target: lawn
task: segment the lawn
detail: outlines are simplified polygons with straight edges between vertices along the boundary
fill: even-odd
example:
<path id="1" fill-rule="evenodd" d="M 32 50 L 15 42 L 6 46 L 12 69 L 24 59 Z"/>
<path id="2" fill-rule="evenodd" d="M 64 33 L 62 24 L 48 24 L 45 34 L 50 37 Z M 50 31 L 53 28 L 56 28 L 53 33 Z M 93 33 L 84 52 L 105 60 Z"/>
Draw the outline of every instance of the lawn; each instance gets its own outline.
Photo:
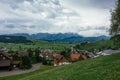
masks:
<path id="1" fill-rule="evenodd" d="M 37 71 L 30 73 L 14 76 L 0 78 L 0 80 L 120 80 L 120 54 L 112 54 L 114 55 L 105 56 L 101 56 L 97 58 L 85 60 L 86 61 L 81 61 L 74 63 L 73 64 L 59 67 L 44 67 Z"/>

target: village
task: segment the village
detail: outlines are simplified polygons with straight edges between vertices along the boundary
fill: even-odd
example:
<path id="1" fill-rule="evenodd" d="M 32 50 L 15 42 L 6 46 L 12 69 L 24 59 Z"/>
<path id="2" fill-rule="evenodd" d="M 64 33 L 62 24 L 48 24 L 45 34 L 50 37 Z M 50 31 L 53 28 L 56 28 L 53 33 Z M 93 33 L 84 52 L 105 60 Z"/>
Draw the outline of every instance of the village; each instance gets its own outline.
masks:
<path id="1" fill-rule="evenodd" d="M 34 55 L 31 53 L 26 52 L 19 49 L 16 53 L 12 53 L 8 52 L 9 51 L 5 48 L 3 47 L 1 48 L 0 49 L 0 65 L 1 69 L 3 67 L 7 67 L 8 70 L 11 70 L 15 68 L 20 68 L 21 65 L 23 64 L 23 65 L 29 65 L 29 61 L 26 60 L 24 60 L 24 56 L 27 60 L 28 57 L 35 56 L 38 63 L 39 62 L 43 64 L 43 65 L 47 65 L 58 66 L 72 64 L 74 62 L 76 62 L 82 60 L 87 60 L 85 59 L 96 57 L 94 56 L 96 55 L 91 52 L 84 51 L 80 53 L 78 52 L 73 48 L 72 48 L 69 56 L 67 57 L 64 56 L 64 52 L 58 53 L 57 53 L 52 50 L 39 50 L 38 48 L 38 52 L 37 50 L 35 55 Z M 23 60 L 19 59 L 22 58 L 23 58 Z M 25 61 L 28 63 L 25 64 Z M 30 61 L 31 63 L 31 60 Z"/>
<path id="2" fill-rule="evenodd" d="M 110 55 L 110 51 L 108 51 L 108 54 L 104 53 L 106 52 L 100 51 L 95 49 L 94 52 L 89 52 L 84 50 L 80 51 L 78 50 L 73 47 L 71 47 L 71 50 L 68 56 L 64 56 L 66 55 L 64 51 L 63 51 L 59 53 L 55 52 L 52 50 L 46 50 L 48 49 L 44 50 L 36 49 L 34 52 L 30 49 L 29 48 L 27 52 L 26 52 L 21 49 L 20 49 L 15 53 L 12 52 L 11 54 L 10 50 L 9 52 L 7 48 L 1 47 L 0 50 L 0 68 L 2 69 L 4 68 L 10 71 L 16 68 L 21 69 L 29 69 L 33 66 L 30 64 L 34 64 L 41 63 L 43 65 L 59 66 L 71 64 L 78 61 L 85 60 L 91 58 L 95 58 L 101 56 L 99 55 Z M 32 60 L 36 61 L 32 63 Z M 117 52 L 113 51 L 116 53 L 117 53 Z M 119 52 L 120 52 L 119 50 L 118 53 Z"/>

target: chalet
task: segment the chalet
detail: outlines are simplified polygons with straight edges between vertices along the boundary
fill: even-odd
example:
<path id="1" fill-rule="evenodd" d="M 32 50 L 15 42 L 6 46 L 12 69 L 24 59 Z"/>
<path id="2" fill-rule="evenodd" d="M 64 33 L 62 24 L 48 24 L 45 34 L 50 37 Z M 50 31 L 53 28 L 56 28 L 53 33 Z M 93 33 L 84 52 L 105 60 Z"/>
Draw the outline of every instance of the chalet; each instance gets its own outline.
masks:
<path id="1" fill-rule="evenodd" d="M 12 61 L 12 58 L 7 55 L 9 54 L 5 53 L 0 53 L 0 67 L 8 67 L 10 69 Z"/>
<path id="2" fill-rule="evenodd" d="M 8 53 L 4 52 L 2 53 L 0 53 L 0 66 L 1 68 L 6 67 L 8 67 L 9 70 L 13 69 L 12 68 L 12 67 L 16 68 L 14 67 L 19 67 L 20 61 L 13 61 L 13 59 Z"/>
<path id="3" fill-rule="evenodd" d="M 63 56 L 59 54 L 55 53 L 54 55 L 53 53 L 54 59 L 54 66 L 58 66 L 70 64 L 72 63 Z"/>

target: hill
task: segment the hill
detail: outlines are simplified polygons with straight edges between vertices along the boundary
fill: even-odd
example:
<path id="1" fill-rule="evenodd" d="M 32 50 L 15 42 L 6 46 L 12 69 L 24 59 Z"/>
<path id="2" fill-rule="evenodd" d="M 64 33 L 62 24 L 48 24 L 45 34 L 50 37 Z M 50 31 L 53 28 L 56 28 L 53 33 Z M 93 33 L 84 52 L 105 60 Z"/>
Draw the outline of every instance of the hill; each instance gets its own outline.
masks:
<path id="1" fill-rule="evenodd" d="M 77 45 L 77 48 L 81 50 L 90 50 L 88 51 L 95 49 L 100 49 L 104 50 L 114 48 L 113 41 L 111 40 L 101 40 L 103 41 L 99 41 L 88 43 L 82 43 Z"/>
<path id="2" fill-rule="evenodd" d="M 53 41 L 69 42 L 92 42 L 102 40 L 106 40 L 110 39 L 110 37 L 102 35 L 103 36 L 93 37 L 85 37 L 80 35 L 76 33 L 61 33 L 53 34 L 47 33 L 43 33 L 31 34 L 31 35 L 24 33 L 18 33 L 14 34 L 10 34 L 10 35 L 15 36 L 23 36 L 27 38 L 34 39 L 44 40 Z"/>
<path id="3" fill-rule="evenodd" d="M 120 62 L 120 52 L 119 54 L 115 54 L 107 56 L 102 56 L 94 59 L 90 59 L 83 61 L 78 62 L 70 65 L 60 67 L 56 67 L 40 68 L 40 70 L 30 73 L 19 75 L 6 77 L 0 78 L 0 80 L 120 80 L 120 64 L 119 66 Z"/>
<path id="4" fill-rule="evenodd" d="M 0 35 L 0 42 L 7 43 L 26 43 L 33 42 L 29 40 L 25 37 L 21 36 L 10 36 L 4 35 Z"/>

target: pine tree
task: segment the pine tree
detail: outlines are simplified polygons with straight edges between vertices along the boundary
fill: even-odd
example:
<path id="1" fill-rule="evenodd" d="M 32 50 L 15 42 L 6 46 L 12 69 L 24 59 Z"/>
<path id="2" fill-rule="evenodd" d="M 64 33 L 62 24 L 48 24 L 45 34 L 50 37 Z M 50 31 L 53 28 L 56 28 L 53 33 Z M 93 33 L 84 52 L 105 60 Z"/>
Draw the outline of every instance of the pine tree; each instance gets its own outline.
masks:
<path id="1" fill-rule="evenodd" d="M 115 7 L 114 11 L 112 11 L 111 23 L 110 34 L 112 37 L 113 42 L 114 40 L 114 44 L 115 48 L 120 48 L 120 0 L 118 0 L 116 5 L 116 9 Z"/>

